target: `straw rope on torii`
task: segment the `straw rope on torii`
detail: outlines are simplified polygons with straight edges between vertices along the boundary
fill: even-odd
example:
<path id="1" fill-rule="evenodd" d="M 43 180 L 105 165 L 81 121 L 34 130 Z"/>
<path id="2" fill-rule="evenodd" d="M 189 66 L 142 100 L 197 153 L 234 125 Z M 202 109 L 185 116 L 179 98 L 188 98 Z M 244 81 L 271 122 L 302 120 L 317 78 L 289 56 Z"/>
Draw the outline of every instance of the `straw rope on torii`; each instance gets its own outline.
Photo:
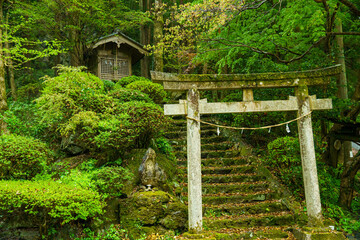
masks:
<path id="1" fill-rule="evenodd" d="M 186 116 L 186 118 L 191 120 L 195 121 L 208 125 L 216 127 L 229 129 L 238 130 L 253 130 L 266 129 L 283 126 L 301 119 L 307 116 L 311 115 L 312 111 L 310 111 L 310 112 L 304 115 L 288 121 L 287 122 L 271 125 L 259 127 L 252 128 L 250 127 L 234 127 L 222 125 L 220 125 L 208 122 L 201 120 L 196 119 Z"/>

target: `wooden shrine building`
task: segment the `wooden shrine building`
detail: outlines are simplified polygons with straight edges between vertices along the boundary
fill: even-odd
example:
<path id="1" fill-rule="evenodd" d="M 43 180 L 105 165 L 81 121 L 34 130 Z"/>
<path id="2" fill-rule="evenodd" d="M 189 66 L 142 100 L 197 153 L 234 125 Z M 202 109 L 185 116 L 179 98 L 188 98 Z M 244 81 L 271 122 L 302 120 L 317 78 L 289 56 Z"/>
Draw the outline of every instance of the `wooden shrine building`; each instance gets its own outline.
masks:
<path id="1" fill-rule="evenodd" d="M 110 35 L 100 38 L 97 42 L 93 43 L 92 47 L 92 53 L 88 61 L 88 67 L 91 72 L 100 78 L 104 80 L 111 80 L 115 81 L 123 77 L 127 76 L 132 75 L 132 65 L 133 65 L 146 55 L 148 54 L 148 51 L 144 49 L 142 45 L 119 31 Z"/>

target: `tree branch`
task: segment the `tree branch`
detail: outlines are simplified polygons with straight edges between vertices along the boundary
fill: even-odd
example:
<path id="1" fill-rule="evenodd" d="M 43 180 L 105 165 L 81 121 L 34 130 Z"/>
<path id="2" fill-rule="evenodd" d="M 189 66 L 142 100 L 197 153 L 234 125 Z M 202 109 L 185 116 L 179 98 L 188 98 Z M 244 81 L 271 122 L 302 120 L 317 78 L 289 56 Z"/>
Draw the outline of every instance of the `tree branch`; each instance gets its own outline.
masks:
<path id="1" fill-rule="evenodd" d="M 347 0 L 339 0 L 339 2 L 340 2 L 349 8 L 351 12 L 353 12 L 356 16 L 360 16 L 360 10 L 351 2 Z"/>
<path id="2" fill-rule="evenodd" d="M 334 35 L 350 35 L 359 36 L 360 34 L 360 32 L 340 32 L 342 33 L 338 32 L 328 32 L 325 34 Z"/>
<path id="3" fill-rule="evenodd" d="M 255 47 L 245 44 L 238 42 L 225 39 L 207 39 L 206 41 L 210 42 L 213 41 L 217 42 L 226 46 L 237 47 L 243 47 L 248 48 L 255 52 L 275 57 L 279 62 L 287 64 L 301 59 L 307 55 L 314 47 L 318 46 L 321 42 L 327 38 L 327 36 L 325 36 L 321 38 L 312 45 L 304 52 L 299 56 L 297 57 L 295 57 L 289 60 L 282 59 L 277 55 L 273 53 L 265 51 Z"/>

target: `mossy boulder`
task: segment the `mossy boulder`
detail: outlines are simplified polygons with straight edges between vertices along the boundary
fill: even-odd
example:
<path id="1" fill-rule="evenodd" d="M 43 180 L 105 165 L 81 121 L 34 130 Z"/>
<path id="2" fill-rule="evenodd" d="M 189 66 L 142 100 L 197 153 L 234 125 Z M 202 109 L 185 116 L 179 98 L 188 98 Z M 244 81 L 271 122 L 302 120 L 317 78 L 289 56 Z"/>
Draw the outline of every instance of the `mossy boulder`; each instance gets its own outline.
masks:
<path id="1" fill-rule="evenodd" d="M 142 192 L 136 192 L 130 197 L 121 201 L 120 206 L 120 214 L 121 224 L 125 226 L 134 237 L 145 232 L 149 234 L 155 233 L 164 234 L 170 231 L 181 231 L 185 229 L 187 225 L 187 207 L 176 198 L 168 193 L 161 191 L 144 191 Z"/>
<path id="2" fill-rule="evenodd" d="M 174 194 L 180 191 L 180 186 L 176 178 L 178 174 L 178 169 L 175 167 L 176 165 L 175 159 L 168 158 L 166 155 L 156 152 L 156 164 L 163 170 L 167 177 L 165 181 L 160 183 L 155 189 L 160 190 Z M 144 157 L 146 153 L 147 149 L 134 149 L 128 153 L 124 157 L 124 163 L 131 173 L 135 176 L 124 185 L 123 194 L 129 195 L 136 189 L 141 185 L 141 181 L 139 172 L 139 168 L 141 165 Z"/>

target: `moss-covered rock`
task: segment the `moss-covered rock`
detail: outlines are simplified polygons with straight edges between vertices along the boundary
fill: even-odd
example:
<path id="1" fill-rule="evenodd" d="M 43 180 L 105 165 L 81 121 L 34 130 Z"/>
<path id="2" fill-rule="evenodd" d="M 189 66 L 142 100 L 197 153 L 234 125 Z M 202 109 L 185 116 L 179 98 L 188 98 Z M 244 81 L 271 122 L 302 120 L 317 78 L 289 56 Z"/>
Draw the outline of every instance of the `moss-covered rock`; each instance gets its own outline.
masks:
<path id="1" fill-rule="evenodd" d="M 148 235 L 154 233 L 164 234 L 170 231 L 180 231 L 185 229 L 187 225 L 187 207 L 176 198 L 168 193 L 161 191 L 144 191 L 134 193 L 131 197 L 122 200 L 120 204 L 120 215 L 121 223 L 135 238 L 144 232 Z"/>
<path id="2" fill-rule="evenodd" d="M 179 191 L 180 186 L 177 180 L 178 170 L 175 166 L 176 166 L 175 159 L 170 159 L 165 155 L 160 153 L 156 153 L 156 162 L 161 169 L 165 172 L 167 177 L 166 181 L 157 186 L 157 189 L 175 194 Z M 134 149 L 128 153 L 124 157 L 124 163 L 131 173 L 135 176 L 125 184 L 123 191 L 126 195 L 130 195 L 133 191 L 139 187 L 141 183 L 140 179 L 139 168 L 142 162 L 143 158 L 146 153 L 147 149 Z"/>

